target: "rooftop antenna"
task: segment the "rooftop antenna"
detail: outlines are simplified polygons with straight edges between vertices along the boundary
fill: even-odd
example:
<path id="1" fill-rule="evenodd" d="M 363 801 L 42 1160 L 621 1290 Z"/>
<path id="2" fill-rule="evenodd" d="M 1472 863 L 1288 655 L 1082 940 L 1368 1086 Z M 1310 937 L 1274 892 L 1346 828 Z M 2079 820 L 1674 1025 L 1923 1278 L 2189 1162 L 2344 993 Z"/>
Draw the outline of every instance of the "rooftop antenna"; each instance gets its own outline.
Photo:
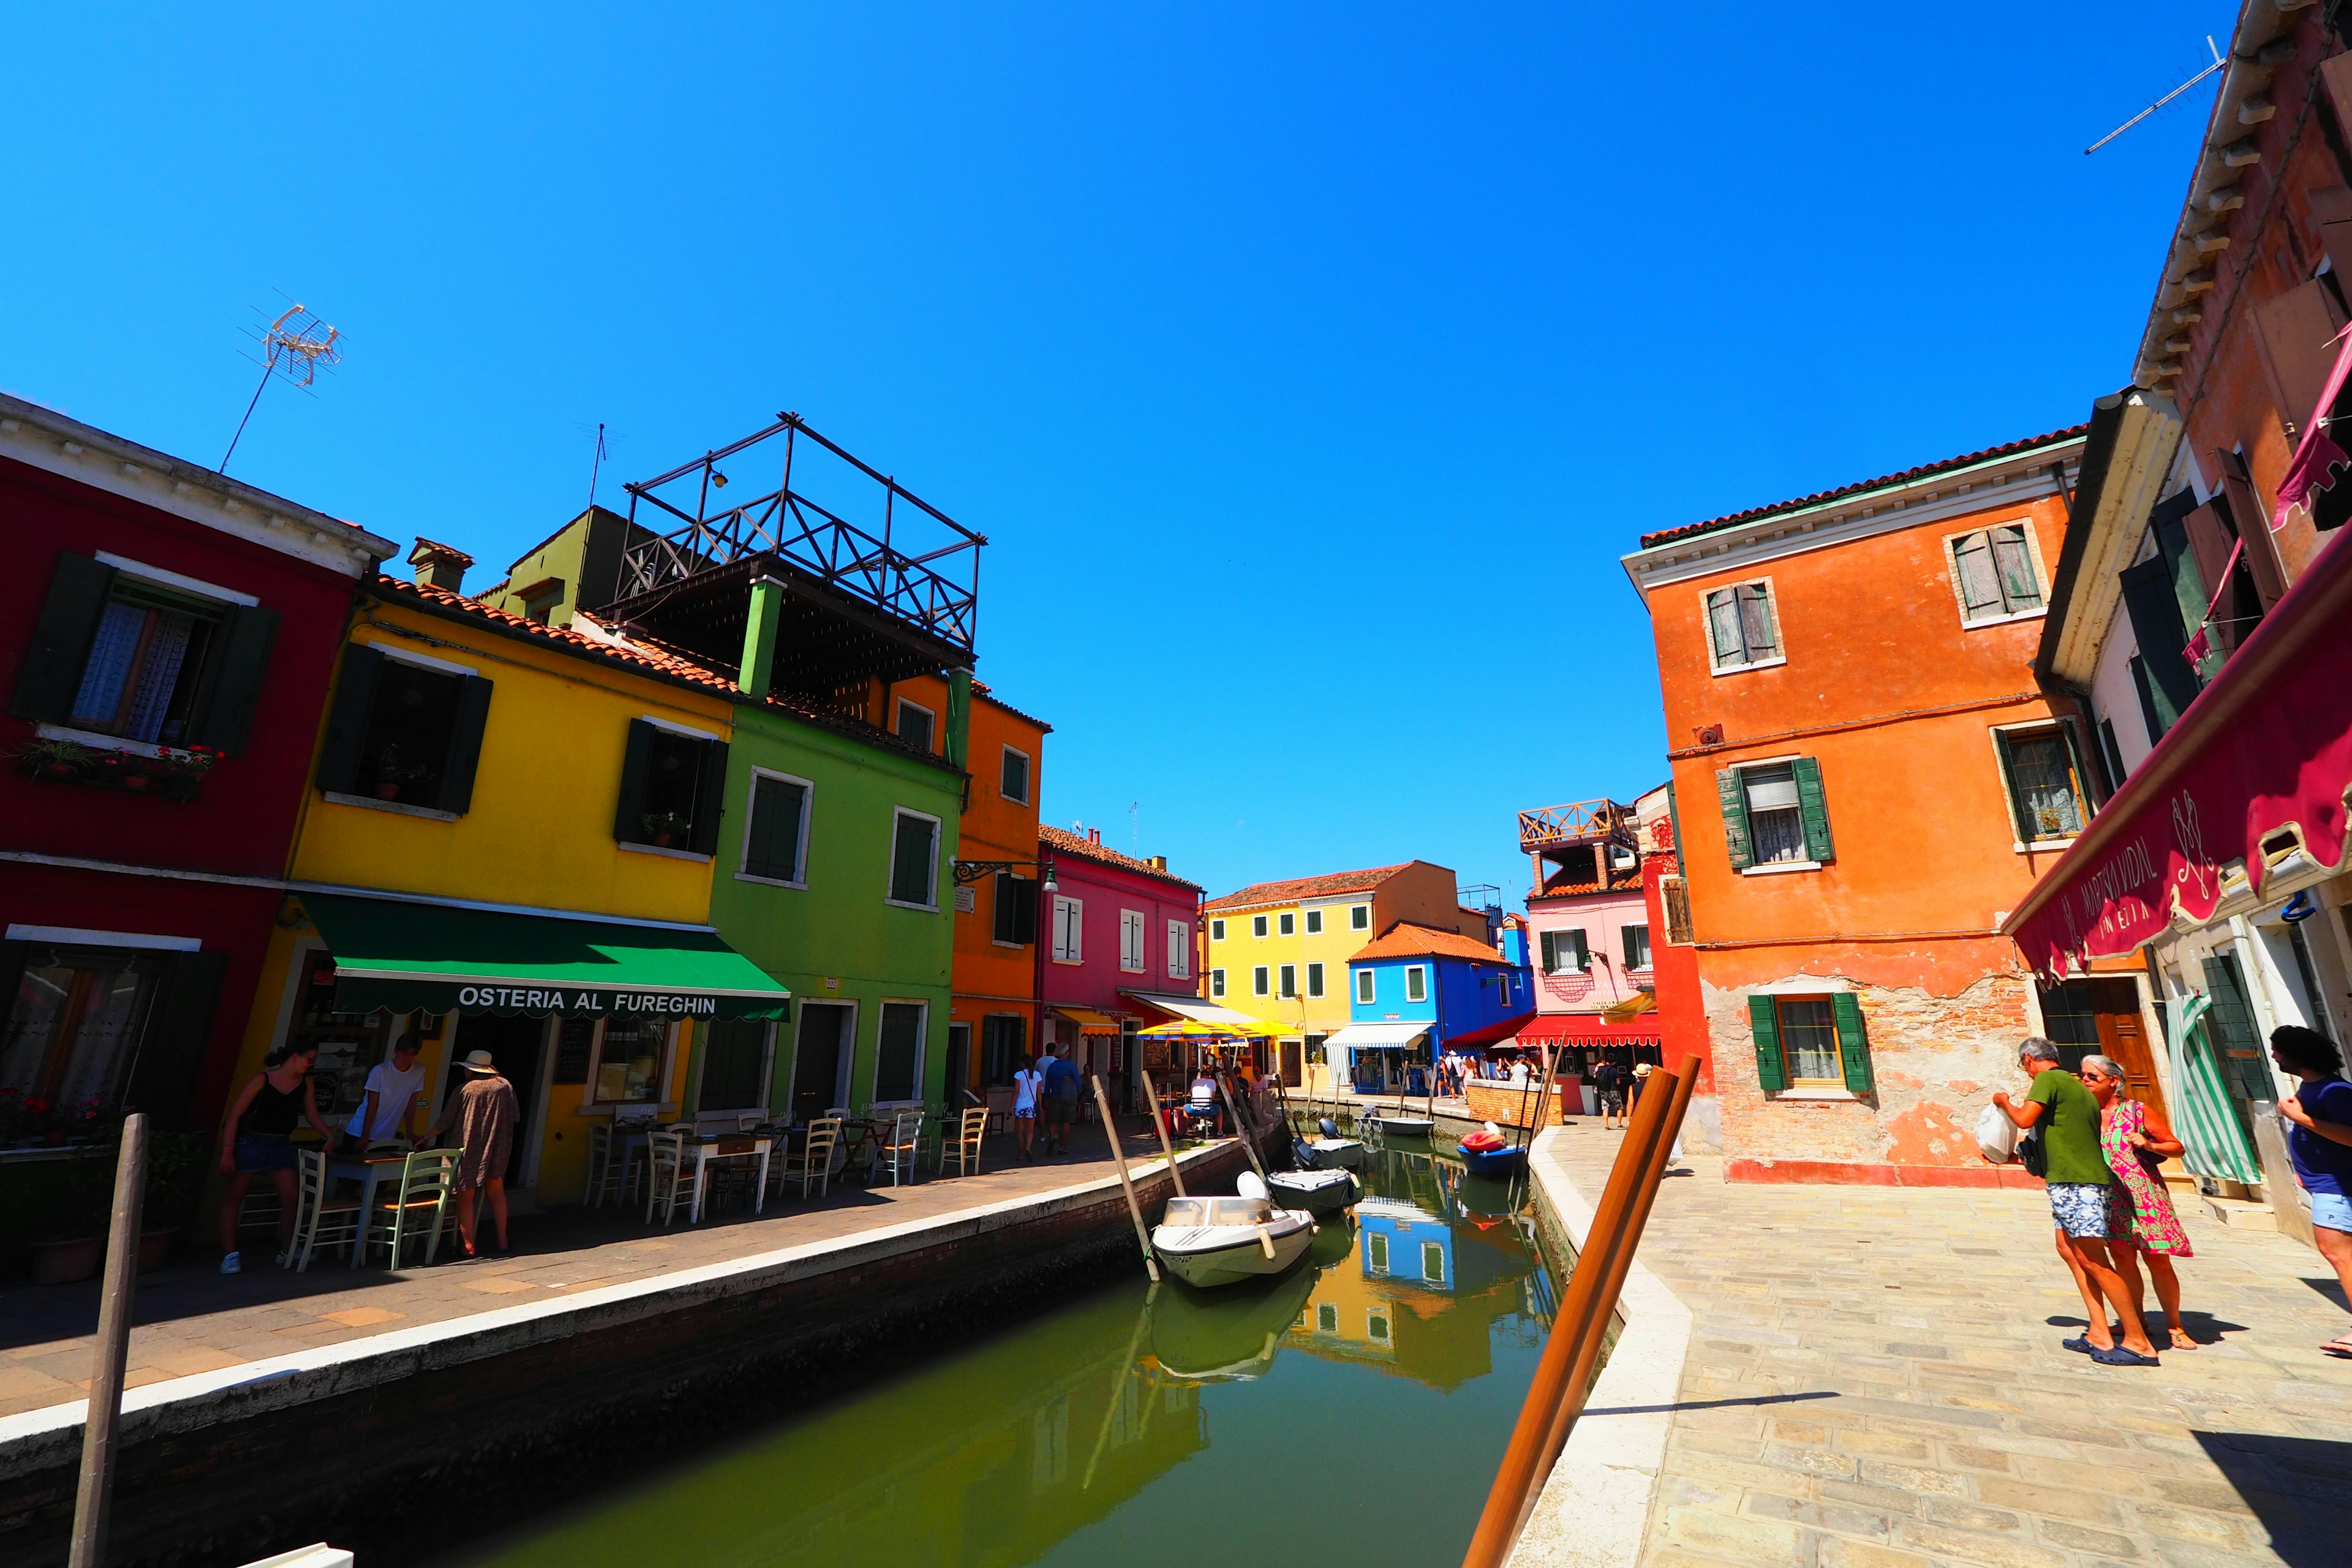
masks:
<path id="1" fill-rule="evenodd" d="M 605 423 L 601 421 L 597 424 L 593 456 L 592 459 L 592 476 L 588 501 L 589 506 L 593 509 L 596 501 L 597 482 L 602 462 L 607 455 L 605 437 Z"/>
<path id="2" fill-rule="evenodd" d="M 1139 857 L 1139 803 L 1131 802 L 1129 806 L 1130 816 L 1130 855 Z"/>
<path id="3" fill-rule="evenodd" d="M 340 363 L 339 331 L 299 302 L 272 321 L 263 338 L 266 353 L 261 379 L 217 471 L 223 473 L 272 374 L 282 375 L 298 386 L 308 387 L 313 384 L 318 368 Z"/>
<path id="4" fill-rule="evenodd" d="M 2211 59 L 2209 65 L 2185 82 L 2085 149 L 2085 156 L 2090 155 L 2184 94 L 2207 78 L 2222 69 L 2226 62 L 2219 53 L 2210 34 L 2205 38 Z"/>

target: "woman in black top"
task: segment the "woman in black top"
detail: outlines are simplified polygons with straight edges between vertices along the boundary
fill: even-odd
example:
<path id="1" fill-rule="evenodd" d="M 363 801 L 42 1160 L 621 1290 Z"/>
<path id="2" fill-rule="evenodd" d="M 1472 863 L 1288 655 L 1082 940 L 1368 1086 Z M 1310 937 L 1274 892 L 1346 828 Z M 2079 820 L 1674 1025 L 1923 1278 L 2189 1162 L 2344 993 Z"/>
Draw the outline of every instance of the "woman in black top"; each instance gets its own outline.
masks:
<path id="1" fill-rule="evenodd" d="M 220 1138 L 219 1169 L 229 1177 L 219 1216 L 223 1274 L 240 1272 L 237 1229 L 240 1207 L 255 1175 L 268 1175 L 280 1199 L 278 1262 L 283 1266 L 292 1238 L 298 1209 L 295 1153 L 289 1138 L 299 1123 L 306 1121 L 321 1134 L 331 1153 L 337 1141 L 335 1133 L 319 1115 L 310 1075 L 317 1047 L 299 1044 L 281 1047 L 265 1058 L 264 1068 L 246 1084 L 225 1117 Z"/>

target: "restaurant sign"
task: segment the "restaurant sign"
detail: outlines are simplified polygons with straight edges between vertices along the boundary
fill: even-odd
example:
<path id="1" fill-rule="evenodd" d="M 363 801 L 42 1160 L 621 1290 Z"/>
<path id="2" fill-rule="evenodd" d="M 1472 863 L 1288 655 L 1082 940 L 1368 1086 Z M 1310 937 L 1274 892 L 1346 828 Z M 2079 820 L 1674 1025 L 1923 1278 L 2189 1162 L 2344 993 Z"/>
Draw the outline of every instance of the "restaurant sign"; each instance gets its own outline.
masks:
<path id="1" fill-rule="evenodd" d="M 603 1017 L 643 1017 L 659 1020 L 786 1017 L 789 997 L 772 991 L 767 994 L 596 988 L 544 984 L 457 982 L 345 972 L 338 974 L 336 1008 L 355 1013 L 422 1011 Z"/>

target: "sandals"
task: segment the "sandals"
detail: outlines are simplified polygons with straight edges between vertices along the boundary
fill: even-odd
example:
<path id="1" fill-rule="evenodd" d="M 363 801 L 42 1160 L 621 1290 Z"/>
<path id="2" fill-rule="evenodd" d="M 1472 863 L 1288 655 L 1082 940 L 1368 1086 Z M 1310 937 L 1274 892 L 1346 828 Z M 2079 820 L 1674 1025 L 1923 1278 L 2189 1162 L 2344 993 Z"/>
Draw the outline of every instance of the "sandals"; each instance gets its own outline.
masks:
<path id="1" fill-rule="evenodd" d="M 2341 1359 L 2352 1359 L 2352 1336 L 2346 1336 L 2322 1344 L 2318 1348 L 2324 1352 Z"/>
<path id="2" fill-rule="evenodd" d="M 2112 1366 L 2153 1367 L 2161 1365 L 2159 1360 L 2153 1355 L 2141 1355 L 2117 1344 L 2105 1350 L 2092 1351 L 2092 1359 L 2100 1364 Z"/>
<path id="3" fill-rule="evenodd" d="M 2097 1347 L 2093 1346 L 2085 1336 L 2078 1336 L 2062 1341 L 2062 1348 L 2069 1351 L 2090 1355 L 2095 1353 Z"/>

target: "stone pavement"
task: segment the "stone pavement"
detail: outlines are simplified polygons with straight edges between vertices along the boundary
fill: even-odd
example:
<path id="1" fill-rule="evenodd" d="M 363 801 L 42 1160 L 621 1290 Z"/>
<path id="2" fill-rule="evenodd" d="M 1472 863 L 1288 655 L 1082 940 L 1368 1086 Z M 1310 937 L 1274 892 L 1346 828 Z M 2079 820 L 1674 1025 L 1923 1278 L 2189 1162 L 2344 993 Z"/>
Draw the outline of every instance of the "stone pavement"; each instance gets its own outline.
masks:
<path id="1" fill-rule="evenodd" d="M 1691 1157 L 1661 1193 L 1640 1257 L 1692 1310 L 1691 1344 L 1642 1560 L 1648 1568 L 1738 1564 L 1759 1568 L 2075 1568 L 2352 1564 L 2352 1369 L 2315 1348 L 2347 1325 L 2336 1282 L 2314 1252 L 2284 1238 L 2185 1215 L 2198 1256 L 2180 1264 L 2186 1322 L 2205 1347 L 2164 1353 L 2160 1369 L 2105 1369 L 2059 1345 L 2083 1325 L 2082 1303 L 2053 1249 L 2046 1204 L 2037 1191 L 1724 1184 L 1720 1160 Z M 1585 1119 L 1562 1138 L 1562 1158 L 1586 1194 L 1597 1196 L 1621 1137 Z"/>
<path id="2" fill-rule="evenodd" d="M 682 1216 L 668 1228 L 643 1222 L 644 1210 L 562 1208 L 513 1220 L 514 1257 L 452 1265 L 454 1230 L 445 1237 L 441 1265 L 391 1272 L 379 1265 L 351 1269 L 347 1256 L 314 1258 L 300 1275 L 270 1266 L 266 1247 L 247 1247 L 259 1264 L 236 1276 L 220 1276 L 215 1247 L 182 1245 L 176 1261 L 141 1279 L 126 1384 L 134 1386 L 555 1296 L 1003 1202 L 1102 1178 L 1109 1173 L 1108 1145 L 1097 1127 L 1081 1126 L 1070 1158 L 1013 1164 L 1010 1137 L 988 1139 L 979 1174 L 940 1178 L 926 1171 L 913 1186 L 864 1188 L 835 1180 L 830 1196 L 801 1200 L 794 1182 L 755 1219 L 745 1206 L 690 1227 Z M 0 1289 L 0 1417 L 44 1408 L 87 1394 L 98 1300 L 97 1282 L 71 1286 L 13 1284 Z M 1131 1162 L 1159 1159 L 1160 1148 L 1146 1126 L 1124 1140 Z"/>

